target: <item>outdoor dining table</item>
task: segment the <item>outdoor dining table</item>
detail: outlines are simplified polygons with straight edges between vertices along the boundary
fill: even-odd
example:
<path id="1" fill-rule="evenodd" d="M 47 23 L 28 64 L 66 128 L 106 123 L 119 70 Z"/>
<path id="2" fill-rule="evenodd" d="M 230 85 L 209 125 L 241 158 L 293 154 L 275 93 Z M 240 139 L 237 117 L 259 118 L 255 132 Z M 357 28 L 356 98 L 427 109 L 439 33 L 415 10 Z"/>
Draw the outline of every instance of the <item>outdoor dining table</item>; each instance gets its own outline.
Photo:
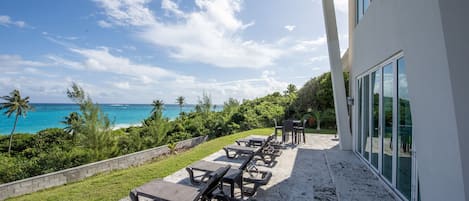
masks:
<path id="1" fill-rule="evenodd" d="M 295 129 L 296 126 L 300 126 L 302 122 L 301 120 L 286 120 L 282 123 L 284 124 L 283 126 L 284 132 L 282 132 L 282 139 L 284 143 L 286 140 L 286 136 L 285 136 L 287 132 L 291 132 L 292 134 L 292 144 L 296 144 L 298 140 L 297 141 L 297 136 L 296 138 L 297 133 Z M 288 121 L 290 122 L 292 123 L 288 123 Z"/>

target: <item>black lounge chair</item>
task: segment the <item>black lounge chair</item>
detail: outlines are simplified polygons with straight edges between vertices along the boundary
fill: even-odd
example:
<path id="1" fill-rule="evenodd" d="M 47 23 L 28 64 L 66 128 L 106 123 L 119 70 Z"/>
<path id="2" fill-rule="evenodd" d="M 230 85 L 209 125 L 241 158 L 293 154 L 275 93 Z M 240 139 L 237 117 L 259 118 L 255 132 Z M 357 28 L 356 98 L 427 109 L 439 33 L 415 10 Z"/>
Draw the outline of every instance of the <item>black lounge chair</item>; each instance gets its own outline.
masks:
<path id="1" fill-rule="evenodd" d="M 273 134 L 266 139 L 265 140 L 261 147 L 250 147 L 239 145 L 232 145 L 226 146 L 222 149 L 224 149 L 228 158 L 234 158 L 240 155 L 246 155 L 253 154 L 253 153 L 257 156 L 261 157 L 262 161 L 266 164 L 270 164 L 274 162 L 275 158 L 281 154 L 281 151 L 273 146 L 271 143 L 274 137 Z M 267 160 L 266 156 L 268 156 L 269 160 Z"/>
<path id="2" fill-rule="evenodd" d="M 234 197 L 234 184 L 236 183 L 240 189 L 242 193 L 241 194 L 242 200 L 244 197 L 244 195 L 252 196 L 257 190 L 260 186 L 265 185 L 269 182 L 272 176 L 272 173 L 268 171 L 259 171 L 255 164 L 252 160 L 255 154 L 251 154 L 242 164 L 238 169 L 232 167 L 223 178 L 222 181 L 230 184 L 231 196 L 231 201 Z M 193 164 L 186 168 L 190 176 L 190 181 L 196 183 L 200 183 L 200 181 L 196 181 L 194 177 L 194 171 L 202 171 L 208 174 L 219 167 L 224 166 L 223 164 L 212 162 L 200 161 Z M 244 186 L 243 181 L 247 184 L 252 184 L 253 188 L 249 190 L 244 190 Z M 202 181 L 204 177 L 203 175 Z"/>
<path id="3" fill-rule="evenodd" d="M 231 159 L 234 158 L 235 158 L 240 155 L 249 155 L 257 152 L 262 148 L 258 147 L 250 147 L 239 145 L 230 145 L 223 147 L 223 149 L 226 153 L 226 156 Z"/>
<path id="4" fill-rule="evenodd" d="M 187 172 L 189 173 L 189 177 L 192 184 L 197 185 L 205 181 L 206 176 L 210 174 L 221 167 L 227 166 L 226 165 L 219 163 L 205 161 L 201 160 L 192 164 L 186 168 Z M 243 181 L 242 176 L 244 171 L 252 161 L 254 154 L 251 154 L 238 168 L 232 167 L 230 169 L 224 176 L 221 183 L 225 182 L 230 184 L 231 196 L 234 199 L 234 191 L 235 183 L 240 189 L 243 193 Z M 194 171 L 200 171 L 205 173 L 201 177 L 201 179 L 197 180 L 194 175 Z M 241 195 L 243 199 L 243 194 L 241 194 Z"/>
<path id="5" fill-rule="evenodd" d="M 216 196 L 221 197 L 213 193 L 219 185 L 224 175 L 227 173 L 231 166 L 229 164 L 218 169 L 212 173 L 210 179 L 203 185 L 199 187 L 194 187 L 165 181 L 161 179 L 157 179 L 147 183 L 130 191 L 129 195 L 132 201 L 139 201 L 140 196 L 145 200 L 168 201 L 206 201 L 210 200 Z"/>

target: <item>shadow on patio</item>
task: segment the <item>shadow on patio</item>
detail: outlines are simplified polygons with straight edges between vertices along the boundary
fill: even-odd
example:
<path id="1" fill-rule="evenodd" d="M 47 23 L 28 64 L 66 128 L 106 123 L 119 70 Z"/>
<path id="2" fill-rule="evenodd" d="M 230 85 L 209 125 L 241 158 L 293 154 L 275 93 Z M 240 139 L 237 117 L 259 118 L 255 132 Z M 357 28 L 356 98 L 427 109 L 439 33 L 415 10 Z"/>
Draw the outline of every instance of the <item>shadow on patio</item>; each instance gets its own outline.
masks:
<path id="1" fill-rule="evenodd" d="M 273 168 L 269 168 L 273 173 L 273 177 L 269 184 L 259 189 L 257 195 L 250 200 L 267 201 L 283 200 L 281 201 L 323 200 L 395 200 L 393 196 L 388 192 L 382 183 L 351 151 L 340 151 L 338 147 L 338 141 L 331 135 L 307 135 L 307 143 L 299 146 L 297 148 L 284 150 L 282 156 L 278 158 L 279 164 Z"/>

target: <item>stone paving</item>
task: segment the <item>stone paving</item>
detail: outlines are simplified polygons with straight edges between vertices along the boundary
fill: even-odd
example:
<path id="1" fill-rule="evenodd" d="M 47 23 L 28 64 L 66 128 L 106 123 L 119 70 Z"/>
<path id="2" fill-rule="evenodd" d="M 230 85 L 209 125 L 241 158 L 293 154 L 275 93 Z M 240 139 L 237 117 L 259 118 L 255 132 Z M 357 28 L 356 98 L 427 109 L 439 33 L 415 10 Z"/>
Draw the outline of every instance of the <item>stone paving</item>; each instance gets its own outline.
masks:
<path id="1" fill-rule="evenodd" d="M 255 195 L 251 197 L 245 197 L 244 200 L 261 201 L 303 201 L 318 200 L 333 201 L 337 200 L 354 201 L 373 201 L 377 200 L 384 201 L 390 201 L 397 200 L 387 189 L 381 181 L 367 168 L 365 164 L 350 151 L 340 151 L 338 147 L 338 140 L 332 135 L 307 134 L 307 143 L 298 145 L 287 145 L 282 154 L 273 165 L 267 166 L 258 161 L 259 169 L 271 171 L 273 175 L 270 181 L 267 185 L 260 187 Z M 243 159 L 229 159 L 225 156 L 225 152 L 221 150 L 203 159 L 209 161 L 237 166 L 241 164 Z M 185 169 L 182 169 L 163 179 L 172 182 L 190 185 L 188 178 L 188 174 Z M 235 196 L 239 199 L 240 195 L 239 189 L 236 188 Z M 120 201 L 130 200 L 125 198 Z M 229 193 L 228 187 L 225 192 Z"/>

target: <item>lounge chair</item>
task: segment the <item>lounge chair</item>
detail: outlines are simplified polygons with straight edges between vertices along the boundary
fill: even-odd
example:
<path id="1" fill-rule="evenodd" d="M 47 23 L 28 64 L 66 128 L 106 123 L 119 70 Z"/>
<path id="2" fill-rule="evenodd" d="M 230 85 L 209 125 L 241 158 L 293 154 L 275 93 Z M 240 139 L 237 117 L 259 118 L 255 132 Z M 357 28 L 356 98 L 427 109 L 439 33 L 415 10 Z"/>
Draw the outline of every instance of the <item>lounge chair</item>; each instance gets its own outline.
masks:
<path id="1" fill-rule="evenodd" d="M 231 166 L 229 164 L 218 169 L 212 173 L 210 179 L 203 185 L 199 187 L 194 187 L 165 181 L 161 179 L 157 179 L 147 183 L 130 191 L 129 195 L 132 201 L 139 201 L 139 198 L 143 198 L 143 200 L 170 201 L 200 201 L 198 200 L 206 201 L 210 200 L 217 195 L 212 193 L 217 189 L 224 175 L 227 173 Z"/>
<path id="2" fill-rule="evenodd" d="M 210 174 L 221 167 L 227 166 L 226 165 L 219 163 L 205 161 L 201 160 L 194 163 L 187 167 L 186 169 L 189 174 L 189 176 L 191 183 L 197 185 L 205 181 L 206 175 Z M 256 164 L 252 164 L 252 160 L 255 154 L 251 154 L 238 168 L 232 167 L 230 169 L 224 176 L 221 183 L 225 182 L 230 184 L 231 196 L 233 199 L 234 195 L 234 187 L 236 183 L 243 193 L 243 180 L 242 178 L 243 172 L 248 166 L 251 162 L 251 166 Z M 205 173 L 201 177 L 201 179 L 197 180 L 194 175 L 194 171 L 200 171 Z M 243 194 L 240 195 L 243 197 Z"/>
<path id="3" fill-rule="evenodd" d="M 266 140 L 265 138 L 253 137 L 247 137 L 249 138 L 244 138 L 234 141 L 239 145 L 243 145 L 251 147 L 258 147 L 262 146 L 265 142 Z"/>
<path id="4" fill-rule="evenodd" d="M 228 158 L 234 158 L 240 155 L 252 154 L 253 153 L 258 156 L 261 157 L 262 161 L 267 164 L 271 164 L 275 159 L 275 158 L 281 154 L 281 151 L 277 148 L 276 148 L 272 145 L 271 144 L 274 137 L 273 134 L 266 139 L 265 140 L 261 147 L 250 147 L 239 145 L 232 145 L 226 146 L 223 148 L 225 151 Z M 266 159 L 269 158 L 269 160 Z"/>
<path id="5" fill-rule="evenodd" d="M 242 164 L 238 169 L 232 167 L 223 178 L 221 182 L 226 182 L 230 184 L 231 198 L 234 198 L 234 184 L 236 183 L 242 192 L 241 195 L 242 199 L 246 195 L 252 196 L 257 190 L 259 186 L 265 185 L 269 182 L 272 176 L 272 173 L 268 171 L 259 171 L 255 164 L 252 160 L 255 154 L 251 154 Z M 194 178 L 194 171 L 202 171 L 206 174 L 210 174 L 213 170 L 225 165 L 219 163 L 204 161 L 200 161 L 193 164 L 186 168 L 190 176 L 191 182 L 196 183 L 201 183 L 198 181 Z M 253 188 L 250 190 L 244 190 L 244 186 L 243 181 L 247 184 L 252 184 Z M 204 177 L 203 175 L 202 181 Z"/>
<path id="6" fill-rule="evenodd" d="M 226 152 L 226 156 L 231 159 L 234 158 L 235 158 L 240 155 L 246 155 L 252 154 L 257 152 L 262 148 L 260 147 L 250 147 L 239 145 L 230 145 L 223 147 L 223 149 Z"/>

